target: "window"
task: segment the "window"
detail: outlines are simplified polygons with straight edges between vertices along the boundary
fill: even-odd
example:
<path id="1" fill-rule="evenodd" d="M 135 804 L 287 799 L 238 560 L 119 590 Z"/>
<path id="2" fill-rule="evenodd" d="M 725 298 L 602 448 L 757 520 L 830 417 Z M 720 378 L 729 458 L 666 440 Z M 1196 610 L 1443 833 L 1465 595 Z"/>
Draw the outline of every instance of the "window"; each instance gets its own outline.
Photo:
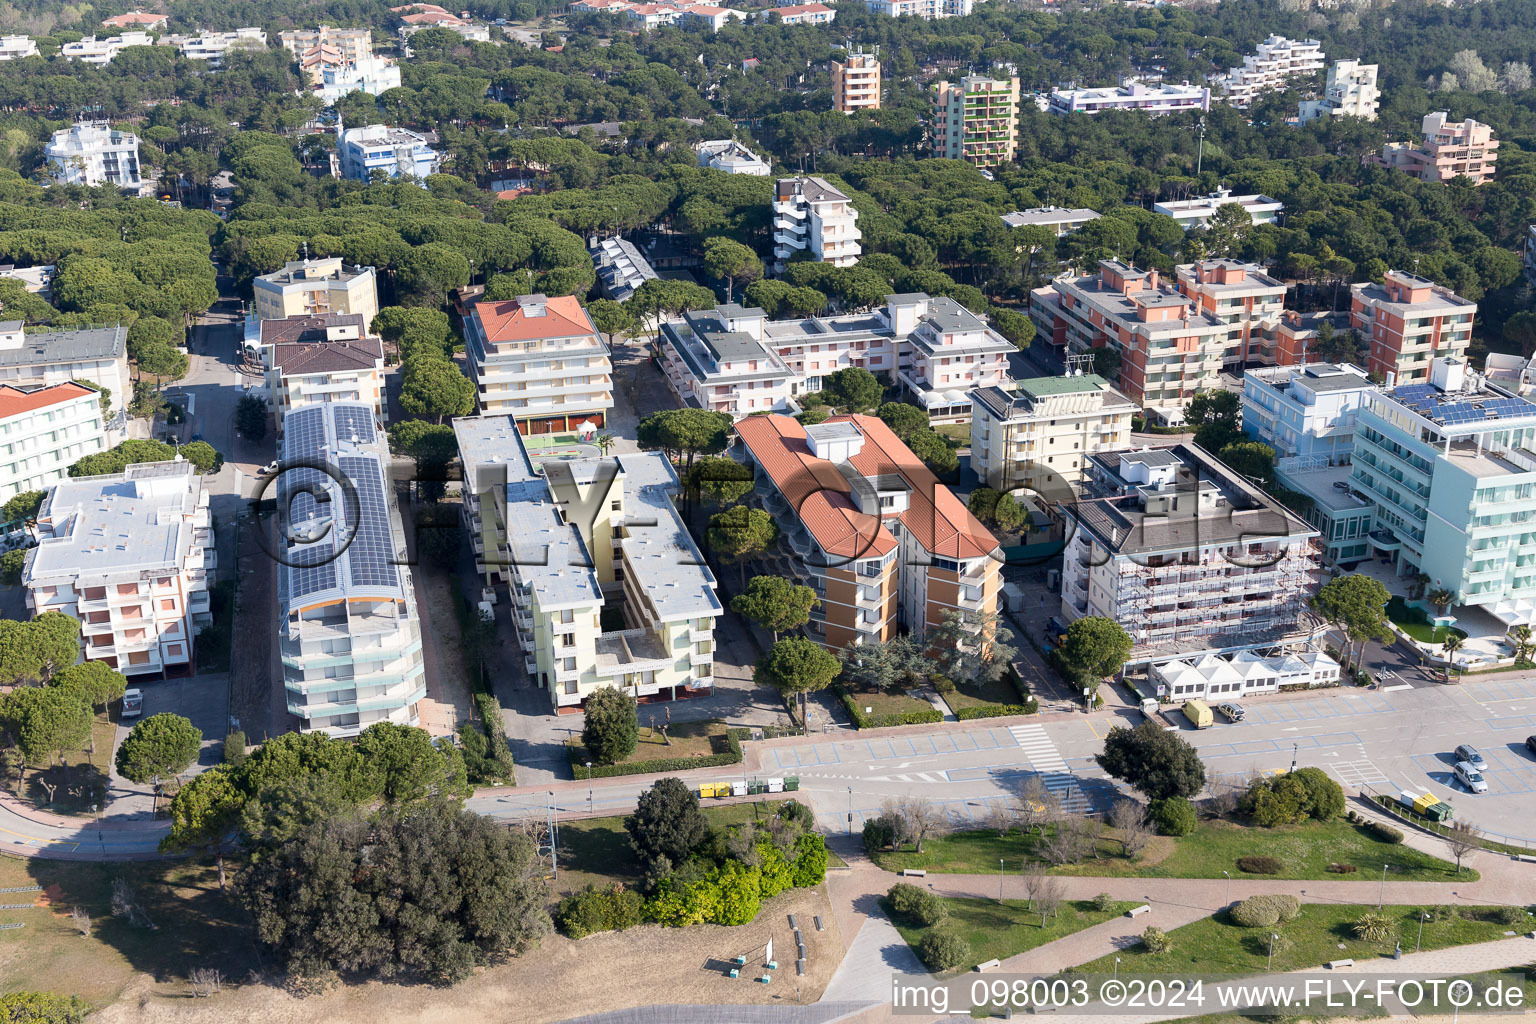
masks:
<path id="1" fill-rule="evenodd" d="M 176 611 L 176 603 L 174 599 L 162 599 L 160 602 L 160 610 L 165 611 L 172 612 Z"/>
<path id="2" fill-rule="evenodd" d="M 560 637 L 560 646 L 563 648 L 574 646 L 574 634 L 562 634 Z"/>
<path id="3" fill-rule="evenodd" d="M 561 610 L 559 622 L 567 624 L 574 622 L 574 611 L 569 609 Z"/>
<path id="4" fill-rule="evenodd" d="M 148 652 L 130 652 L 127 656 L 127 665 L 147 665 L 151 662 Z"/>
<path id="5" fill-rule="evenodd" d="M 613 500 L 610 505 L 610 510 L 616 512 L 621 510 L 621 500 Z"/>
<path id="6" fill-rule="evenodd" d="M 576 668 L 576 659 L 572 657 L 563 658 L 562 667 L 563 671 L 574 671 Z"/>
<path id="7" fill-rule="evenodd" d="M 183 653 L 183 649 L 181 644 L 171 644 L 166 646 L 166 657 L 180 657 Z"/>
<path id="8" fill-rule="evenodd" d="M 118 584 L 115 591 L 119 595 L 127 596 L 136 595 L 139 591 L 138 584 Z"/>

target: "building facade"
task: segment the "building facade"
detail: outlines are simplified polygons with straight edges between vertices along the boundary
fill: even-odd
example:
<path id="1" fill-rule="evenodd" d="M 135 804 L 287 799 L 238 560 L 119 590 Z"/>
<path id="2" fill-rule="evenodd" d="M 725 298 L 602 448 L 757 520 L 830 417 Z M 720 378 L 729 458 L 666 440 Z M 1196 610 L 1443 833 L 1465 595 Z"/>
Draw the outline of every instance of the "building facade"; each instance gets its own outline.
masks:
<path id="1" fill-rule="evenodd" d="M 65 59 L 93 65 L 104 65 L 109 63 L 123 50 L 129 47 L 154 45 L 155 40 L 153 36 L 143 31 L 128 31 L 117 35 L 100 38 L 87 36 L 79 40 L 61 44 L 60 56 Z"/>
<path id="2" fill-rule="evenodd" d="M 466 352 L 477 391 L 477 411 L 487 415 L 509 415 L 524 433 L 590 432 L 604 426 L 614 403 L 611 356 L 586 310 L 574 296 L 550 298 L 536 293 L 503 302 L 478 302 L 465 321 Z"/>
<path id="3" fill-rule="evenodd" d="M 261 351 L 269 398 L 279 433 L 283 433 L 286 417 L 296 409 L 333 402 L 361 403 L 371 408 L 380 425 L 388 422 L 385 401 L 384 348 L 380 339 L 368 336 L 362 317 L 352 314 L 320 314 L 261 321 Z"/>
<path id="4" fill-rule="evenodd" d="M 840 416 L 808 427 L 785 415 L 747 417 L 736 425 L 738 440 L 729 454 L 754 470 L 755 494 L 778 522 L 791 552 L 793 569 L 800 581 L 816 590 L 821 602 L 807 627 L 809 635 L 831 651 L 890 639 L 902 625 L 920 639 L 954 613 L 972 620 L 996 614 L 1001 587 L 1001 555 L 995 539 L 880 419 L 866 415 Z"/>
<path id="5" fill-rule="evenodd" d="M 1007 492 L 1026 490 L 1056 501 L 1072 501 L 1084 480 L 1085 459 L 1095 454 L 1129 448 L 1132 416 L 1137 412 L 1137 405 L 1096 374 L 1024 379 L 1014 382 L 1012 388 L 988 387 L 974 391 L 971 424 L 971 466 L 985 486 Z"/>
<path id="6" fill-rule="evenodd" d="M 1084 208 L 1071 209 L 1050 206 L 1002 214 L 1002 220 L 1010 227 L 1036 226 L 1049 228 L 1058 238 L 1080 228 L 1085 224 L 1100 217 L 1096 211 Z"/>
<path id="7" fill-rule="evenodd" d="M 807 176 L 777 180 L 772 208 L 774 240 L 774 267 L 778 272 L 797 253 L 806 252 L 813 262 L 826 262 L 839 267 L 854 266 L 862 252 L 860 241 L 862 234 L 857 226 L 858 213 L 849 197 L 821 177 Z"/>
<path id="8" fill-rule="evenodd" d="M 266 32 L 260 28 L 247 27 L 225 32 L 206 32 L 195 35 L 171 35 L 160 40 L 161 44 L 176 46 L 181 56 L 187 59 L 208 61 L 210 68 L 222 68 L 225 55 L 230 49 L 256 51 L 265 50 L 268 44 Z"/>
<path id="9" fill-rule="evenodd" d="M 506 581 L 512 598 L 510 614 L 529 675 L 548 695 L 554 713 L 575 712 L 594 690 L 608 685 L 645 703 L 712 693 L 716 621 L 723 613 L 714 578 L 672 503 L 681 486 L 671 465 L 662 453 L 644 452 L 597 458 L 539 458 L 524 444 L 519 424 L 507 415 L 456 418 L 454 424 L 464 468 L 465 516 L 480 571 L 489 586 Z"/>
<path id="10" fill-rule="evenodd" d="M 1253 224 L 1275 224 L 1283 210 L 1283 203 L 1263 194 L 1247 195 L 1232 195 L 1229 189 L 1223 188 L 1209 195 L 1185 200 L 1173 200 L 1155 203 L 1152 211 L 1172 217 L 1184 230 L 1206 227 L 1218 209 L 1229 204 L 1239 206 L 1246 210 Z"/>
<path id="11" fill-rule="evenodd" d="M 866 8 L 871 12 L 891 17 L 913 17 L 925 20 L 934 20 L 952 17 L 965 17 L 972 13 L 974 0 L 864 0 Z"/>
<path id="12" fill-rule="evenodd" d="M 373 54 L 371 30 L 362 28 L 353 29 L 332 27 L 323 25 L 315 29 L 285 31 L 278 34 L 281 45 L 300 58 L 318 48 L 333 48 L 342 62 L 358 63 Z"/>
<path id="13" fill-rule="evenodd" d="M 1421 129 L 1423 140 L 1419 143 L 1387 143 L 1378 156 L 1367 156 L 1365 162 L 1403 171 L 1426 182 L 1446 182 L 1458 176 L 1469 177 L 1474 185 L 1481 185 L 1493 180 L 1496 168 L 1498 142 L 1489 126 L 1469 118 L 1459 122 L 1450 122 L 1448 111 L 1436 111 L 1425 116 Z"/>
<path id="14" fill-rule="evenodd" d="M 1137 80 L 1115 87 L 1072 89 L 1053 89 L 1049 96 L 1047 109 L 1050 113 L 1062 116 L 1077 113 L 1092 115 L 1106 110 L 1136 111 L 1155 116 L 1187 111 L 1209 111 L 1211 95 L 1210 89 L 1185 82 L 1181 84 L 1148 84 Z"/>
<path id="15" fill-rule="evenodd" d="M 373 410 L 365 405 L 339 402 L 296 409 L 289 415 L 280 456 L 291 468 L 278 476 L 279 537 L 285 538 L 283 557 L 278 560 L 279 648 L 288 712 L 299 720 L 299 730 L 350 738 L 378 721 L 417 726 L 419 702 L 426 696 L 421 631 L 402 524 L 388 470 L 391 458 L 386 440 L 376 429 Z M 331 472 L 308 466 L 312 463 L 324 464 Z"/>
<path id="16" fill-rule="evenodd" d="M 1351 326 L 1368 341 L 1367 371 L 1396 384 L 1428 383 L 1431 362 L 1442 355 L 1465 359 L 1477 305 L 1426 278 L 1390 269 L 1380 283 L 1351 284 Z"/>
<path id="17" fill-rule="evenodd" d="M 0 37 L 0 61 L 8 61 L 24 59 L 31 56 L 37 56 L 39 52 L 36 43 L 31 37 L 24 35 L 8 35 Z"/>
<path id="18" fill-rule="evenodd" d="M 978 75 L 969 75 L 957 82 L 936 82 L 932 100 L 932 140 L 934 157 L 963 160 L 979 167 L 991 167 L 1012 161 L 1016 155 L 1020 91 L 1019 78 L 993 79 Z"/>
<path id="19" fill-rule="evenodd" d="M 1331 462 L 1324 456 L 1276 458 L 1275 477 L 1280 486 L 1303 495 L 1312 500 L 1300 515 L 1319 533 L 1315 543 L 1325 563 L 1348 570 L 1371 557 L 1372 547 L 1370 540 L 1374 521 L 1374 505 L 1360 494 L 1351 482 L 1352 468 L 1348 463 Z"/>
<path id="20" fill-rule="evenodd" d="M 0 383 L 0 503 L 26 491 L 45 490 L 64 479 L 70 466 L 81 458 L 109 448 L 99 392 L 72 382 L 53 385 L 38 385 L 22 388 Z"/>
<path id="21" fill-rule="evenodd" d="M 1261 266 L 1233 260 L 1213 259 L 1175 267 L 1175 283 L 1179 291 L 1192 300 L 1196 309 L 1228 324 L 1227 350 L 1223 361 L 1244 364 L 1252 362 L 1278 363 L 1283 353 L 1275 347 L 1266 345 L 1264 326 L 1281 318 L 1288 285 L 1266 273 Z"/>
<path id="22" fill-rule="evenodd" d="M 1309 363 L 1303 366 L 1286 366 L 1248 370 L 1244 375 L 1241 419 L 1246 435 L 1274 449 L 1278 457 L 1320 458 L 1328 465 L 1347 464 L 1354 445 L 1354 431 L 1358 412 L 1377 389 L 1362 368 L 1348 364 Z"/>
<path id="23" fill-rule="evenodd" d="M 252 282 L 254 314 L 258 320 L 280 320 L 298 316 L 315 316 L 333 313 L 359 315 L 365 326 L 370 325 L 378 311 L 375 269 L 371 267 L 347 266 L 339 256 L 287 262 L 281 270 L 255 277 Z"/>
<path id="24" fill-rule="evenodd" d="M 1380 91 L 1378 87 L 1378 65 L 1361 63 L 1357 60 L 1338 60 L 1329 67 L 1324 94 L 1321 99 L 1301 101 L 1299 108 L 1299 121 L 1304 124 L 1323 117 L 1336 118 L 1350 116 L 1373 121 L 1377 118 L 1380 102 Z"/>
<path id="25" fill-rule="evenodd" d="M 767 177 L 772 173 L 771 164 L 740 143 L 734 140 L 703 141 L 695 146 L 698 157 L 699 165 L 728 173 Z"/>
<path id="26" fill-rule="evenodd" d="M 44 151 L 51 179 L 56 183 L 86 186 L 111 185 L 126 189 L 137 189 L 143 184 L 139 160 L 139 139 L 137 135 L 112 128 L 108 122 L 79 122 L 72 127 L 54 133 Z"/>
<path id="27" fill-rule="evenodd" d="M 1257 46 L 1256 54 L 1245 56 L 1242 66 L 1233 68 L 1219 81 L 1227 103 L 1239 109 L 1248 109 L 1263 93 L 1281 90 L 1296 76 L 1311 75 L 1325 67 L 1325 57 L 1317 40 L 1293 40 L 1277 35 L 1272 35 Z"/>
<path id="28" fill-rule="evenodd" d="M 102 662 L 129 677 L 192 672 L 196 630 L 211 621 L 208 578 L 217 565 L 208 494 L 190 462 L 178 461 L 128 465 L 122 474 L 65 479 L 52 487 L 37 515 L 37 546 L 28 552 L 23 577 L 28 610 L 37 615 L 56 610 L 79 620 L 82 659 Z"/>
<path id="29" fill-rule="evenodd" d="M 780 23 L 787 26 L 800 25 L 821 25 L 834 23 L 836 13 L 834 9 L 822 3 L 808 3 L 770 8 L 762 13 L 765 20 L 770 16 L 777 17 Z"/>
<path id="30" fill-rule="evenodd" d="M 604 297 L 617 301 L 626 301 L 645 281 L 658 279 L 658 275 L 647 259 L 633 243 L 620 237 L 603 239 L 592 252 L 597 283 Z"/>
<path id="31" fill-rule="evenodd" d="M 931 423 L 967 423 L 971 422 L 973 389 L 1009 384 L 1008 357 L 1017 347 L 989 327 L 985 321 L 948 296 L 930 297 L 922 292 L 888 298 L 893 318 L 892 327 L 900 342 L 896 380 L 913 400 L 928 413 Z"/>
<path id="32" fill-rule="evenodd" d="M 338 154 L 342 176 L 351 180 L 371 181 L 376 173 L 388 178 L 407 177 L 422 179 L 439 172 L 442 156 L 429 146 L 424 136 L 407 129 L 377 124 L 339 131 Z"/>
<path id="33" fill-rule="evenodd" d="M 121 325 L 69 328 L 25 328 L 21 321 L 0 322 L 0 383 L 15 386 L 60 385 L 73 381 L 82 381 L 107 391 L 112 417 L 122 413 L 125 401 L 132 396 L 126 347 L 127 328 Z"/>
<path id="34" fill-rule="evenodd" d="M 845 61 L 831 61 L 834 109 L 846 113 L 851 113 L 858 110 L 872 110 L 880 108 L 881 90 L 881 69 L 878 52 L 866 53 L 861 49 L 848 54 Z"/>
<path id="35" fill-rule="evenodd" d="M 360 61 L 332 65 L 322 62 L 318 79 L 311 90 L 329 106 L 352 92 L 363 92 L 376 96 L 401 85 L 401 73 L 398 65 L 391 59 L 381 56 L 371 56 Z"/>

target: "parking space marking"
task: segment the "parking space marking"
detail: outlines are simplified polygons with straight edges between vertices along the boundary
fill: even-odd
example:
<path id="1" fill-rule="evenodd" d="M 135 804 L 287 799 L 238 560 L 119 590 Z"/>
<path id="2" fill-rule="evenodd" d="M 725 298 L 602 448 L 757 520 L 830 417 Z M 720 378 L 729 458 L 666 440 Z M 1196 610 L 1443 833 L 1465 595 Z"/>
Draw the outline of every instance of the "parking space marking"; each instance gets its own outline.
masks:
<path id="1" fill-rule="evenodd" d="M 1332 763 L 1328 766 L 1337 776 L 1342 784 L 1358 789 L 1366 785 L 1386 785 L 1390 780 L 1369 758 L 1357 760 Z"/>

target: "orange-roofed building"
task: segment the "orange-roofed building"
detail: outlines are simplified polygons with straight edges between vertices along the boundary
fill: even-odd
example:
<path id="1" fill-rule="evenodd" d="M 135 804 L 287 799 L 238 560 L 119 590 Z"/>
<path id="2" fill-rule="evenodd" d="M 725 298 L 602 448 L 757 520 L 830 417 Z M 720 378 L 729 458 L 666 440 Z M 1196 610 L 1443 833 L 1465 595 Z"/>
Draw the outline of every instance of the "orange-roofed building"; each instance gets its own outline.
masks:
<path id="1" fill-rule="evenodd" d="M 478 301 L 465 323 L 466 349 L 477 390 L 477 411 L 486 415 L 511 415 L 523 434 L 586 433 L 604 426 L 613 403 L 610 353 L 581 303 L 571 295 L 551 298 L 535 293 L 500 302 Z"/>
<path id="2" fill-rule="evenodd" d="M 164 28 L 167 23 L 167 15 L 138 11 L 134 11 L 102 19 L 102 25 L 114 28 L 152 30 Z"/>
<path id="3" fill-rule="evenodd" d="M 809 427 L 788 416 L 774 414 L 744 418 L 736 424 L 738 439 L 730 454 L 754 470 L 756 493 L 781 527 L 801 582 L 817 591 L 822 605 L 811 614 L 810 635 L 830 650 L 888 640 L 902 627 L 921 637 L 955 611 L 978 617 L 996 613 L 1001 589 L 1001 557 L 996 539 L 879 418 L 861 415 L 839 416 Z"/>
<path id="4" fill-rule="evenodd" d="M 20 492 L 48 489 L 66 477 L 68 468 L 82 457 L 106 450 L 108 445 L 99 391 L 72 382 L 46 386 L 0 385 L 0 437 L 5 441 L 0 453 L 0 501 L 6 501 Z"/>

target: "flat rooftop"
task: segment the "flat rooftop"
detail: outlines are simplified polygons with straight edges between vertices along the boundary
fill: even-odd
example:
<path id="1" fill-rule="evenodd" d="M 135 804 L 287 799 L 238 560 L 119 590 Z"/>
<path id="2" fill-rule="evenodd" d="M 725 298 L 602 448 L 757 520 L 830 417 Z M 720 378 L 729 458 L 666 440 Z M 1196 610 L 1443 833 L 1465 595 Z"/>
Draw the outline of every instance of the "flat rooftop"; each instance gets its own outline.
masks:
<path id="1" fill-rule="evenodd" d="M 156 570 L 178 571 L 194 543 L 194 526 L 189 520 L 201 501 L 202 481 L 190 463 L 173 461 L 130 465 L 120 474 L 64 479 L 51 490 L 39 512 L 41 542 L 28 553 L 26 578 L 42 580 L 63 576 L 109 577 L 116 572 Z"/>
<path id="2" fill-rule="evenodd" d="M 1384 396 L 1441 426 L 1450 427 L 1477 425 L 1514 425 L 1527 426 L 1536 424 L 1536 404 L 1492 386 L 1485 385 L 1474 391 L 1443 391 L 1429 384 L 1408 384 L 1384 392 Z"/>
<path id="3" fill-rule="evenodd" d="M 1371 508 L 1374 504 L 1354 494 L 1350 488 L 1353 467 L 1347 464 L 1296 470 L 1277 470 L 1277 475 L 1287 487 L 1304 494 L 1313 499 L 1318 506 L 1333 514 Z"/>

